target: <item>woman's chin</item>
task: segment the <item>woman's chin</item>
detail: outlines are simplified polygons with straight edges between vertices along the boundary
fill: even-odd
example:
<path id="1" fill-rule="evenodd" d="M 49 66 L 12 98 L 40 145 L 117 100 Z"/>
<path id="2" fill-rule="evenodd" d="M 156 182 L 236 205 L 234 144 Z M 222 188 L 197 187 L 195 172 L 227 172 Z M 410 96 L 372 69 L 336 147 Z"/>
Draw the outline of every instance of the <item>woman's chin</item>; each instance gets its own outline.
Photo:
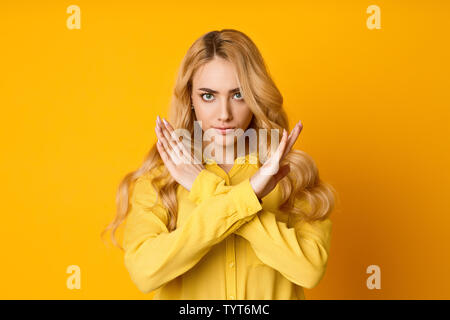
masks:
<path id="1" fill-rule="evenodd" d="M 214 138 L 214 143 L 216 146 L 224 148 L 225 147 L 230 147 L 234 146 L 235 142 L 235 136 L 233 135 L 216 135 Z"/>

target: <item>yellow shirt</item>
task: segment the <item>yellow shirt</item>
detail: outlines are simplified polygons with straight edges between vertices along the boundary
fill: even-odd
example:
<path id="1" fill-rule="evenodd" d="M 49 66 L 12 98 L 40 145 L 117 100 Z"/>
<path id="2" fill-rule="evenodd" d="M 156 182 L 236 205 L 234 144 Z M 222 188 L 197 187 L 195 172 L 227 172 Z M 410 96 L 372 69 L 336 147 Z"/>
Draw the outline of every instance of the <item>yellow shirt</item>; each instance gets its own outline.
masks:
<path id="1" fill-rule="evenodd" d="M 130 206 L 124 232 L 124 262 L 132 280 L 141 292 L 147 293 L 155 291 L 154 300 L 195 299 L 207 299 L 227 300 L 241 299 L 300 300 L 305 299 L 303 288 L 313 288 L 319 283 L 325 273 L 330 245 L 332 223 L 329 218 L 311 223 L 302 222 L 290 227 L 287 221 L 288 213 L 278 210 L 281 198 L 281 189 L 279 185 L 259 202 L 248 180 L 260 167 L 253 163 L 256 152 L 249 155 L 237 158 L 228 174 L 213 160 L 208 160 L 189 191 L 180 185 L 177 190 L 178 208 L 177 229 L 168 233 L 168 213 L 159 198 L 157 207 L 150 209 L 156 200 L 156 193 L 149 181 L 159 168 L 147 173 L 137 179 L 131 190 Z M 304 201 L 297 204 L 310 209 L 309 204 Z"/>

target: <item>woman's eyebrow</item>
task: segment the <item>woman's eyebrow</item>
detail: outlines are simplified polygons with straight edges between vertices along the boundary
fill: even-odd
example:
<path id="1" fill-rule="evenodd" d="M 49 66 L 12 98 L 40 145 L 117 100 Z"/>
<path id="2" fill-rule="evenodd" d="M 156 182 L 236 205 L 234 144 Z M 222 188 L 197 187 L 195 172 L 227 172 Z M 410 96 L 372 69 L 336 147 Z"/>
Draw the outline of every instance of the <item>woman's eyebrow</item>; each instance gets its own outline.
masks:
<path id="1" fill-rule="evenodd" d="M 208 88 L 200 88 L 197 90 L 207 91 L 205 92 L 212 93 L 218 93 L 218 91 Z M 229 93 L 239 92 L 240 90 L 240 88 L 236 88 L 229 90 Z"/>

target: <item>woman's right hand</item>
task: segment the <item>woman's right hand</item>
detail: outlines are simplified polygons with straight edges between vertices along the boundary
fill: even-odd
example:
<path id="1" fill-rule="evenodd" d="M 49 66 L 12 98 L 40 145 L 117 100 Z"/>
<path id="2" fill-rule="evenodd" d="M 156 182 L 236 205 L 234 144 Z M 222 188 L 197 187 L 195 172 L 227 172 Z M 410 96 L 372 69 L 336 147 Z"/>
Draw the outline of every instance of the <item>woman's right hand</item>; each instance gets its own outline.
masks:
<path id="1" fill-rule="evenodd" d="M 155 129 L 158 140 L 156 147 L 163 161 L 171 176 L 182 186 L 189 191 L 191 190 L 193 183 L 198 175 L 204 168 L 203 164 L 198 164 L 194 163 L 194 159 L 191 153 L 182 142 L 176 140 L 174 136 L 174 130 L 170 123 L 163 118 L 164 124 L 160 119 L 158 115 Z"/>
<path id="2" fill-rule="evenodd" d="M 303 126 L 300 120 L 294 127 L 288 137 L 286 129 L 283 129 L 283 135 L 277 149 L 250 179 L 250 182 L 255 193 L 259 199 L 261 199 L 273 190 L 280 180 L 288 174 L 290 170 L 289 165 L 286 165 L 280 168 L 280 163 L 289 152 L 297 139 L 303 127 Z"/>

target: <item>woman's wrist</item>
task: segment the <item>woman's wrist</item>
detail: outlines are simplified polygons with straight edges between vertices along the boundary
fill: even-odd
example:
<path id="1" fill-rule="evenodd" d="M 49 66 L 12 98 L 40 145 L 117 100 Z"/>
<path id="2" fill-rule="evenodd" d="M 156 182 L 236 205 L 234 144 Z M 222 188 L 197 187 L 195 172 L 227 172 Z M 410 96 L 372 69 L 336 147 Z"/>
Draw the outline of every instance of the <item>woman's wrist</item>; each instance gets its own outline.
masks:
<path id="1" fill-rule="evenodd" d="M 254 181 L 252 176 L 249 180 L 251 186 L 259 202 L 262 203 L 261 197 L 257 191 L 255 186 L 254 185 Z"/>

